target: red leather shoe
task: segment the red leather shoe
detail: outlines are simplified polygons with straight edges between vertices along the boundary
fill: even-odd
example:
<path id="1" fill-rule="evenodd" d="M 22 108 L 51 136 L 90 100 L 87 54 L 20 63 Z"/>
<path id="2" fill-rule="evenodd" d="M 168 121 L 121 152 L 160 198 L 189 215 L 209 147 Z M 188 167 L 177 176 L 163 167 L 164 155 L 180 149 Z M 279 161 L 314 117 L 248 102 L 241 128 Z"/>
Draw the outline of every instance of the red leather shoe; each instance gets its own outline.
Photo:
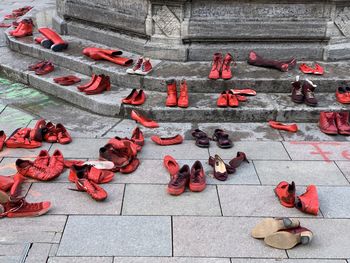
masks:
<path id="1" fill-rule="evenodd" d="M 223 62 L 222 54 L 220 53 L 215 53 L 213 57 L 212 67 L 209 75 L 209 79 L 216 80 L 220 78 Z"/>
<path id="2" fill-rule="evenodd" d="M 337 135 L 338 133 L 338 129 L 336 125 L 335 119 L 336 117 L 336 113 L 332 112 L 321 112 L 320 115 L 319 126 L 321 131 L 326 134 L 333 135 Z"/>
<path id="3" fill-rule="evenodd" d="M 314 73 L 314 69 L 306 64 L 304 63 L 302 63 L 299 67 L 300 71 L 304 73 L 305 74 L 312 74 Z"/>
<path id="4" fill-rule="evenodd" d="M 52 70 L 53 72 L 55 67 L 54 66 L 51 62 L 46 62 L 46 63 L 41 66 L 41 67 L 36 69 L 35 72 L 36 75 L 45 75 L 52 72 Z"/>
<path id="5" fill-rule="evenodd" d="M 34 161 L 34 166 L 40 169 L 46 169 L 48 167 L 50 159 L 50 156 L 47 150 L 41 150 L 39 154 Z"/>
<path id="6" fill-rule="evenodd" d="M 171 195 L 177 196 L 182 194 L 185 190 L 185 189 L 189 182 L 190 176 L 190 169 L 188 165 L 184 165 L 176 174 L 172 176 L 167 188 L 167 192 Z"/>
<path id="7" fill-rule="evenodd" d="M 166 81 L 167 85 L 167 93 L 166 106 L 169 107 L 177 106 L 177 92 L 176 81 L 173 79 Z"/>
<path id="8" fill-rule="evenodd" d="M 270 126 L 271 127 L 275 129 L 288 131 L 289 132 L 296 132 L 298 131 L 298 127 L 297 124 L 292 124 L 290 125 L 284 124 L 280 122 L 272 121 L 272 120 L 268 122 Z"/>
<path id="9" fill-rule="evenodd" d="M 280 182 L 274 190 L 274 191 L 276 195 L 279 199 L 280 203 L 284 206 L 289 208 L 294 207 L 295 201 L 295 193 L 296 191 L 295 184 L 293 181 L 291 185 L 287 182 L 283 181 L 284 182 Z"/>
<path id="10" fill-rule="evenodd" d="M 338 129 L 338 133 L 342 135 L 350 135 L 350 131 L 349 116 L 349 112 L 338 112 L 340 113 L 336 113 L 336 124 Z"/>
<path id="11" fill-rule="evenodd" d="M 180 168 L 178 163 L 177 162 L 172 156 L 168 155 L 166 155 L 163 160 L 164 167 L 166 168 L 172 177 L 176 175 L 178 172 Z"/>
<path id="12" fill-rule="evenodd" d="M 38 30 L 41 34 L 45 36 L 45 38 L 53 42 L 53 44 L 50 49 L 56 52 L 61 51 L 65 49 L 67 49 L 68 45 L 56 32 L 49 28 L 39 28 Z"/>
<path id="13" fill-rule="evenodd" d="M 59 150 L 56 149 L 50 158 L 49 164 L 48 167 L 48 171 L 44 179 L 45 181 L 50 180 L 52 180 L 60 176 L 63 171 L 64 167 L 64 158 L 62 154 Z"/>
<path id="14" fill-rule="evenodd" d="M 202 164 L 201 163 L 200 161 L 196 161 L 193 165 L 191 169 L 191 173 L 189 183 L 189 187 L 192 192 L 199 192 L 203 191 L 206 187 L 206 179 Z"/>
<path id="15" fill-rule="evenodd" d="M 85 94 L 88 95 L 94 95 L 103 93 L 105 91 L 110 91 L 111 89 L 111 85 L 109 76 L 99 75 L 95 81 L 91 86 L 84 90 Z"/>
<path id="16" fill-rule="evenodd" d="M 172 137 L 166 138 L 161 138 L 158 136 L 152 136 L 151 139 L 153 142 L 159 145 L 166 146 L 180 144 L 183 142 L 183 137 L 181 135 L 177 135 Z"/>
<path id="17" fill-rule="evenodd" d="M 42 143 L 37 141 L 31 140 L 29 135 L 30 133 L 30 129 L 28 128 L 20 128 L 15 131 L 5 142 L 6 147 L 9 148 L 20 148 L 31 149 L 41 147 Z"/>
<path id="18" fill-rule="evenodd" d="M 224 163 L 225 165 L 226 170 L 228 174 L 232 174 L 236 172 L 236 168 L 226 163 Z M 212 156 L 210 156 L 208 160 L 208 164 L 212 167 L 214 168 L 216 163 L 216 161 L 214 157 Z"/>
<path id="19" fill-rule="evenodd" d="M 141 75 L 146 75 L 152 71 L 153 69 L 153 67 L 149 58 L 144 58 L 140 68 L 134 72 L 134 74 Z"/>
<path id="20" fill-rule="evenodd" d="M 217 155 L 215 155 L 214 159 L 214 163 L 213 167 L 214 169 L 213 174 L 214 172 L 214 177 L 218 180 L 222 181 L 226 181 L 228 177 L 228 173 L 227 171 L 225 162 Z"/>
<path id="21" fill-rule="evenodd" d="M 121 103 L 127 104 L 131 104 L 132 102 L 138 94 L 137 90 L 135 89 L 133 89 L 129 95 L 121 101 L 123 102 Z"/>
<path id="22" fill-rule="evenodd" d="M 229 53 L 227 53 L 223 61 L 222 70 L 222 79 L 227 80 L 231 79 L 232 77 L 231 64 L 233 60 L 232 55 Z"/>
<path id="23" fill-rule="evenodd" d="M 140 146 L 143 146 L 144 144 L 144 137 L 143 133 L 139 127 L 137 127 L 133 130 L 131 140 L 136 144 Z"/>
<path id="24" fill-rule="evenodd" d="M 336 91 L 336 97 L 337 101 L 343 104 L 350 104 L 350 88 L 348 87 L 338 87 Z"/>
<path id="25" fill-rule="evenodd" d="M 77 86 L 78 90 L 82 92 L 86 89 L 93 85 L 93 84 L 96 80 L 97 79 L 97 75 L 93 74 L 91 80 L 87 83 L 83 85 Z"/>
<path id="26" fill-rule="evenodd" d="M 180 95 L 178 99 L 177 105 L 182 108 L 187 108 L 189 105 L 189 103 L 188 89 L 187 85 L 186 80 L 182 80 L 180 86 Z"/>
<path id="27" fill-rule="evenodd" d="M 131 102 L 131 104 L 136 106 L 144 104 L 146 100 L 146 96 L 144 90 L 141 89 L 135 97 Z"/>
<path id="28" fill-rule="evenodd" d="M 40 142 L 44 141 L 43 140 L 43 137 L 44 131 L 46 127 L 46 121 L 43 119 L 41 119 L 37 121 L 33 129 L 31 129 L 30 134 L 30 139 L 33 140 Z"/>
<path id="29" fill-rule="evenodd" d="M 128 164 L 128 165 L 120 169 L 120 173 L 124 174 L 128 174 L 132 173 L 137 169 L 140 164 L 140 163 L 139 159 L 135 158 Z"/>
<path id="30" fill-rule="evenodd" d="M 104 184 L 109 182 L 113 180 L 115 174 L 111 171 L 98 169 L 93 166 L 89 165 L 85 165 L 81 164 L 83 165 L 74 165 L 72 167 L 74 166 L 74 169 L 71 169 L 69 174 L 68 176 L 68 180 L 74 183 L 76 179 L 77 175 L 77 173 L 79 173 L 85 178 L 97 184 Z"/>
<path id="31" fill-rule="evenodd" d="M 314 69 L 313 74 L 318 75 L 323 75 L 324 73 L 324 68 L 318 64 L 316 64 Z"/>
<path id="32" fill-rule="evenodd" d="M 143 61 L 143 57 L 140 57 L 134 65 L 133 68 L 127 69 L 126 73 L 127 72 L 129 74 L 135 74 L 136 71 L 140 69 L 141 69 L 141 68 Z"/>
<path id="33" fill-rule="evenodd" d="M 230 90 L 234 93 L 233 94 L 237 95 L 252 96 L 256 96 L 257 94 L 255 90 L 251 89 L 232 89 Z"/>
<path id="34" fill-rule="evenodd" d="M 317 190 L 315 185 L 309 185 L 307 188 L 305 193 L 297 197 L 297 200 L 295 204 L 295 207 L 304 212 L 310 214 L 317 215 L 319 210 L 319 203 Z"/>
<path id="35" fill-rule="evenodd" d="M 223 91 L 219 96 L 218 100 L 217 101 L 217 106 L 220 107 L 227 107 L 228 105 L 228 95 L 227 91 Z"/>
<path id="36" fill-rule="evenodd" d="M 11 188 L 14 183 L 14 178 L 11 176 L 4 176 L 0 175 L 0 191 L 2 191 L 6 192 L 11 189 Z"/>
<path id="37" fill-rule="evenodd" d="M 4 131 L 2 130 L 0 130 L 0 151 L 2 151 L 6 138 L 6 135 Z"/>
<path id="38" fill-rule="evenodd" d="M 159 126 L 160 125 L 156 122 L 142 115 L 138 112 L 134 110 L 132 110 L 131 114 L 131 118 L 137 122 L 138 122 L 142 125 L 148 128 L 158 128 Z"/>
<path id="39" fill-rule="evenodd" d="M 228 99 L 228 106 L 233 107 L 238 107 L 239 105 L 239 101 L 236 95 L 235 96 L 231 90 L 230 89 L 227 93 Z"/>
<path id="40" fill-rule="evenodd" d="M 46 128 L 44 134 L 44 140 L 49 143 L 56 143 L 58 139 L 58 135 L 56 130 L 56 126 L 51 122 L 49 122 L 46 124 Z"/>
<path id="41" fill-rule="evenodd" d="M 73 141 L 70 135 L 66 129 L 61 123 L 57 124 L 55 128 L 57 135 L 57 141 L 61 144 L 68 144 Z"/>
<path id="42" fill-rule="evenodd" d="M 83 54 L 95 60 L 106 60 L 115 64 L 117 64 L 123 66 L 128 66 L 132 64 L 133 60 L 128 58 L 120 57 L 118 56 L 123 54 L 122 53 L 122 52 L 118 50 L 110 50 L 92 47 L 88 47 L 83 50 Z"/>
<path id="43" fill-rule="evenodd" d="M 241 164 L 244 161 L 248 163 L 249 163 L 249 160 L 247 158 L 245 153 L 243 152 L 237 152 L 237 153 L 236 157 L 232 159 L 229 163 L 231 167 L 236 168 L 238 168 Z"/>
<path id="44" fill-rule="evenodd" d="M 51 203 L 48 201 L 36 203 L 30 203 L 26 202 L 24 198 L 19 198 L 21 199 L 17 199 L 14 201 L 9 201 L 5 204 L 3 204 L 3 210 L 2 214 L 0 208 L 0 218 L 3 217 L 15 218 L 16 217 L 30 217 L 39 216 L 44 214 L 48 212 L 48 211 L 51 207 Z"/>
<path id="45" fill-rule="evenodd" d="M 53 79 L 55 83 L 59 83 L 57 84 L 64 86 L 68 86 L 73 85 L 80 82 L 81 80 L 81 79 L 73 75 L 69 75 L 65 76 L 56 78 Z"/>
<path id="46" fill-rule="evenodd" d="M 32 71 L 36 71 L 35 70 L 40 68 L 46 64 L 47 62 L 48 64 L 48 61 L 44 60 L 42 61 L 41 61 L 35 64 L 31 65 L 28 66 L 28 70 Z"/>
<path id="47" fill-rule="evenodd" d="M 17 29 L 13 32 L 9 33 L 13 36 L 17 38 L 19 38 L 27 36 L 31 36 L 33 33 L 33 24 L 31 20 L 22 20 L 20 23 L 20 24 Z"/>

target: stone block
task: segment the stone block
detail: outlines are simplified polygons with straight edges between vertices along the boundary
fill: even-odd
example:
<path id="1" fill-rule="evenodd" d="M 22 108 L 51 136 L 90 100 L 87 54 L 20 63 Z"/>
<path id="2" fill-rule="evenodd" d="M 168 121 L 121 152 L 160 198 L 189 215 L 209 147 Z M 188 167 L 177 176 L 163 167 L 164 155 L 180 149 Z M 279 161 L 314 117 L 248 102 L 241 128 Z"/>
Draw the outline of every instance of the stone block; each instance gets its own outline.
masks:
<path id="1" fill-rule="evenodd" d="M 350 187 L 318 187 L 319 199 L 321 206 L 321 211 L 325 218 L 350 218 Z"/>
<path id="2" fill-rule="evenodd" d="M 0 124 L 1 128 L 5 133 L 8 137 L 9 136 L 17 129 L 22 127 L 22 128 L 26 127 L 29 123 L 29 122 L 35 117 L 21 110 L 16 109 L 10 106 L 8 106 L 1 112 L 0 119 Z"/>
<path id="3" fill-rule="evenodd" d="M 345 263 L 344 260 L 332 260 L 324 259 L 326 260 L 320 259 L 238 259 L 232 258 L 231 261 L 231 263 L 278 263 L 276 262 L 281 263 Z"/>
<path id="4" fill-rule="evenodd" d="M 114 258 L 114 263 L 230 263 L 230 259 L 226 258 L 191 258 L 171 257 L 162 257 L 154 258 L 156 257 L 151 257 L 145 258 L 147 257 L 131 258 L 125 258 L 118 257 Z"/>
<path id="5" fill-rule="evenodd" d="M 346 177 L 349 182 L 350 182 L 350 162 L 348 161 L 337 161 L 336 164 L 342 172 Z"/>
<path id="6" fill-rule="evenodd" d="M 27 263 L 33 263 L 42 262 L 46 262 L 49 255 L 49 254 L 52 244 L 46 243 L 33 243 L 31 247 L 25 261 Z"/>
<path id="7" fill-rule="evenodd" d="M 50 257 L 47 262 L 50 263 L 113 263 L 113 258 L 111 257 Z"/>

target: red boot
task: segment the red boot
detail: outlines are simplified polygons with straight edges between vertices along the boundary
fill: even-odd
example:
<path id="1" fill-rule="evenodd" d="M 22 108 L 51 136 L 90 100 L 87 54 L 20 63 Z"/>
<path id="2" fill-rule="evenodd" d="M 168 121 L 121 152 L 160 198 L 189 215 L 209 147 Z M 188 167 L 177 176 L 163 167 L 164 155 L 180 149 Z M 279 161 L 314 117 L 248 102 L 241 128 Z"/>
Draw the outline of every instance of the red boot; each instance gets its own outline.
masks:
<path id="1" fill-rule="evenodd" d="M 304 212 L 310 214 L 317 215 L 319 210 L 319 203 L 317 190 L 315 185 L 309 185 L 307 188 L 305 193 L 300 196 L 297 197 L 297 202 L 295 203 L 295 207 Z"/>
<path id="2" fill-rule="evenodd" d="M 338 131 L 335 120 L 336 116 L 336 113 L 332 112 L 321 112 L 320 115 L 319 125 L 320 129 L 323 133 L 331 135 L 335 135 L 338 134 Z"/>
<path id="3" fill-rule="evenodd" d="M 188 89 L 187 85 L 186 80 L 182 80 L 180 86 L 180 95 L 178 100 L 177 105 L 182 108 L 187 108 L 189 105 Z"/>
<path id="4" fill-rule="evenodd" d="M 51 203 L 48 201 L 37 203 L 30 203 L 26 202 L 24 198 L 20 198 L 22 199 L 17 199 L 14 201 L 9 201 L 5 204 L 0 206 L 0 208 L 3 206 L 3 211 L 1 214 L 1 208 L 0 211 L 0 218 L 3 217 L 15 218 L 16 217 L 30 217 L 39 216 L 44 214 L 47 213 L 51 206 Z"/>
<path id="5" fill-rule="evenodd" d="M 63 51 L 61 50 L 67 49 L 68 45 L 56 32 L 49 28 L 39 28 L 39 32 L 43 35 L 49 40 L 53 42 L 53 44 L 51 47 L 52 50 L 56 52 L 59 51 Z"/>
<path id="6" fill-rule="evenodd" d="M 223 61 L 222 54 L 220 53 L 215 53 L 213 57 L 212 68 L 209 75 L 209 79 L 216 80 L 220 78 Z"/>
<path id="7" fill-rule="evenodd" d="M 295 191 L 296 191 L 294 182 L 291 183 L 293 184 L 288 184 L 287 182 L 283 181 L 284 182 L 280 182 L 274 190 L 274 191 L 280 202 L 283 206 L 291 208 L 292 207 L 294 207 L 295 201 Z"/>
<path id="8" fill-rule="evenodd" d="M 172 80 L 169 80 L 165 83 L 167 83 L 167 93 L 166 106 L 169 107 L 177 106 L 177 91 L 176 82 L 173 78 Z"/>
<path id="9" fill-rule="evenodd" d="M 31 20 L 23 20 L 15 31 L 10 33 L 13 36 L 17 38 L 19 38 L 27 36 L 31 36 L 33 33 L 33 24 Z"/>
<path id="10" fill-rule="evenodd" d="M 232 77 L 231 64 L 233 60 L 232 55 L 229 53 L 227 53 L 224 59 L 222 69 L 222 79 L 227 80 L 231 79 Z"/>
<path id="11" fill-rule="evenodd" d="M 99 75 L 101 76 L 98 76 L 94 83 L 88 88 L 84 90 L 85 94 L 90 95 L 94 95 L 102 93 L 105 91 L 110 91 L 111 89 L 111 85 L 109 76 Z"/>
<path id="12" fill-rule="evenodd" d="M 339 112 L 341 113 L 336 113 L 336 124 L 338 129 L 338 133 L 342 135 L 350 135 L 350 131 L 349 116 L 349 112 Z"/>

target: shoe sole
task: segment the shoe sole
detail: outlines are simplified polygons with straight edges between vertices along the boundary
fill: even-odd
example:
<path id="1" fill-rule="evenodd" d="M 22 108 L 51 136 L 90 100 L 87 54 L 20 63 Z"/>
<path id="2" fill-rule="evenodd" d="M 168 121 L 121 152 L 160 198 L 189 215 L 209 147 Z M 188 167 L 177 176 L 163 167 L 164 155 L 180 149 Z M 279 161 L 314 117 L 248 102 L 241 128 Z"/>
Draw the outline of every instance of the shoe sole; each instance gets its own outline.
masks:
<path id="1" fill-rule="evenodd" d="M 322 132 L 328 135 L 338 135 L 338 132 L 328 132 L 325 130 L 321 128 L 320 127 L 321 132 Z"/>
<path id="2" fill-rule="evenodd" d="M 253 238 L 261 239 L 266 237 L 280 230 L 288 228 L 299 225 L 299 220 L 295 219 L 283 218 L 282 220 L 278 220 L 273 218 L 267 218 L 262 221 L 257 225 L 254 227 L 251 234 Z"/>
<path id="3" fill-rule="evenodd" d="M 178 196 L 182 194 L 185 190 L 185 188 L 177 189 L 173 189 L 168 187 L 167 190 L 168 194 L 175 196 Z"/>
<path id="4" fill-rule="evenodd" d="M 308 231 L 302 232 L 303 233 L 293 234 L 288 232 L 282 231 L 271 234 L 264 239 L 265 243 L 270 246 L 279 249 L 290 249 L 294 247 L 298 244 L 301 243 L 304 245 L 309 244 L 312 238 L 312 233 Z"/>
<path id="5" fill-rule="evenodd" d="M 189 187 L 190 191 L 195 192 L 201 192 L 206 188 L 206 184 L 198 186 L 194 186 L 190 184 Z"/>

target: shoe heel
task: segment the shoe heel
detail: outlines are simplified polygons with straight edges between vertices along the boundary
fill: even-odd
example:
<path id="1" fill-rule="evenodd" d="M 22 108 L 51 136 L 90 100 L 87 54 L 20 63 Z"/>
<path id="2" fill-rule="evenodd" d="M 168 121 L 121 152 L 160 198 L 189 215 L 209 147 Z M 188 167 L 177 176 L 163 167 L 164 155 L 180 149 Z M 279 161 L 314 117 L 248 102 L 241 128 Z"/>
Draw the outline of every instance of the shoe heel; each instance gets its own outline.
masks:
<path id="1" fill-rule="evenodd" d="M 308 244 L 312 241 L 313 235 L 311 231 L 304 231 L 306 232 L 302 232 L 300 235 L 300 241 L 303 245 L 307 245 Z"/>
<path id="2" fill-rule="evenodd" d="M 285 218 L 283 218 L 283 223 L 286 228 L 291 228 L 298 227 L 300 224 L 299 220 L 295 219 Z"/>

